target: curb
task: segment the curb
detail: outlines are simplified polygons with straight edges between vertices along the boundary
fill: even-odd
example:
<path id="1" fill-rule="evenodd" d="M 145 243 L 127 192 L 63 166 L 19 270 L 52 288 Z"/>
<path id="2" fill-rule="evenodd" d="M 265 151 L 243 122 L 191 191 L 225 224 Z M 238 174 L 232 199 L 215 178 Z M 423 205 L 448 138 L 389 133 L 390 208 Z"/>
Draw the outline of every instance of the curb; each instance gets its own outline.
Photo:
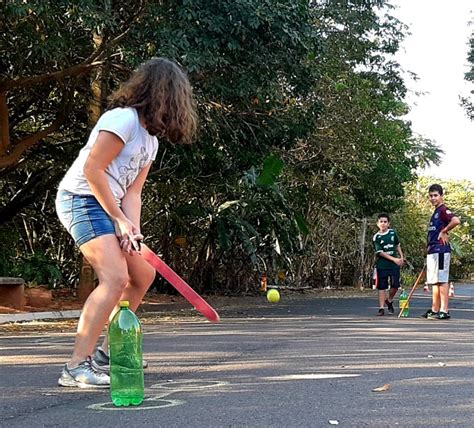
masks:
<path id="1" fill-rule="evenodd" d="M 24 313 L 0 314 L 0 325 L 5 324 L 19 322 L 28 322 L 46 320 L 77 319 L 80 317 L 82 310 L 66 310 L 64 311 L 34 312 Z M 160 304 L 146 303 L 141 306 L 141 314 L 146 314 L 166 312 L 172 312 L 189 309 L 192 310 L 192 306 L 186 303 L 178 303 L 166 304 Z"/>
<path id="2" fill-rule="evenodd" d="M 79 310 L 67 310 L 65 311 L 43 312 L 37 312 L 10 314 L 0 314 L 0 325 L 3 324 L 15 322 L 20 322 L 35 321 L 51 319 L 57 320 L 58 319 L 72 319 L 80 317 L 81 311 Z"/>

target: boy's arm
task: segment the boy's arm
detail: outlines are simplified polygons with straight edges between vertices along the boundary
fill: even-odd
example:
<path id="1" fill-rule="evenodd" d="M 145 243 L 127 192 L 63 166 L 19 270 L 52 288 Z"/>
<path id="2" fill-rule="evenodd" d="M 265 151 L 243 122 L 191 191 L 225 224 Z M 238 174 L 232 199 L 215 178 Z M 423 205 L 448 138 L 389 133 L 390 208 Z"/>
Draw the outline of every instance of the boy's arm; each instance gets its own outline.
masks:
<path id="1" fill-rule="evenodd" d="M 402 260 L 402 264 L 404 264 L 404 255 L 401 246 L 400 240 L 398 235 L 395 231 L 395 242 L 397 251 L 397 255 L 398 253 L 400 259 Z"/>
<path id="2" fill-rule="evenodd" d="M 400 243 L 397 247 L 397 251 L 400 257 L 400 259 L 404 261 L 405 259 Z"/>
<path id="3" fill-rule="evenodd" d="M 457 226 L 461 223 L 459 217 L 455 216 L 453 216 L 448 224 L 441 231 L 439 235 L 439 238 L 444 245 L 445 245 L 449 242 L 448 232 Z"/>
<path id="4" fill-rule="evenodd" d="M 382 251 L 378 252 L 376 254 L 391 261 L 399 266 L 402 266 L 403 264 L 403 256 L 402 258 L 398 258 L 394 257 L 389 254 Z"/>

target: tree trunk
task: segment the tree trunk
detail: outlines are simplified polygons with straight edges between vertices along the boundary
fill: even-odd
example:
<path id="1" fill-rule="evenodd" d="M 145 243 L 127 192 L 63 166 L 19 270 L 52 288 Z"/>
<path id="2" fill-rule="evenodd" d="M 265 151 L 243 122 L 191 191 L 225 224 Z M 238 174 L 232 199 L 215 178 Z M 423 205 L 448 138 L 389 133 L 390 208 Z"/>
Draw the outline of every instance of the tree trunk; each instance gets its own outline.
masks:
<path id="1" fill-rule="evenodd" d="M 79 279 L 79 283 L 77 295 L 80 302 L 85 302 L 90 294 L 91 294 L 95 287 L 96 281 L 96 276 L 94 271 L 91 265 L 87 259 L 82 255 L 82 264 Z"/>
<path id="2" fill-rule="evenodd" d="M 104 108 L 108 91 L 108 77 L 110 69 L 107 63 L 97 67 L 91 77 L 91 95 L 89 104 L 88 127 L 90 131 L 103 113 Z M 78 297 L 83 303 L 94 289 L 97 282 L 97 277 L 92 267 L 86 258 L 82 256 L 82 263 L 78 288 Z M 103 42 L 103 37 L 99 35 L 94 35 L 94 42 L 96 49 L 100 49 Z"/>
<path id="3" fill-rule="evenodd" d="M 362 220 L 361 228 L 359 238 L 359 250 L 358 252 L 359 256 L 359 260 L 358 269 L 356 269 L 356 285 L 362 290 L 364 287 L 364 278 L 365 256 L 365 247 L 367 228 L 367 219 L 365 216 Z"/>

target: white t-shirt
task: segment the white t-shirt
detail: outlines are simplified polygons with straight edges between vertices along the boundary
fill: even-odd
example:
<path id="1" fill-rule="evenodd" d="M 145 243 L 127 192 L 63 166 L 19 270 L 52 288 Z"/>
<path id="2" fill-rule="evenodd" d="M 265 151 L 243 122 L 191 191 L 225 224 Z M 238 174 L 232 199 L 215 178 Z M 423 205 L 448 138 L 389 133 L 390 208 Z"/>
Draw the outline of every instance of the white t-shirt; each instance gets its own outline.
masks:
<path id="1" fill-rule="evenodd" d="M 78 156 L 59 185 L 59 190 L 66 190 L 74 194 L 91 195 L 92 191 L 83 172 L 84 166 L 92 148 L 96 142 L 99 132 L 104 131 L 112 132 L 123 141 L 124 146 L 120 153 L 109 165 L 106 170 L 110 187 L 119 205 L 128 188 L 134 181 L 143 168 L 155 160 L 159 144 L 157 138 L 149 134 L 146 129 L 141 126 L 136 108 L 126 108 L 115 108 L 104 113 L 100 118 L 90 134 L 87 144 L 82 148 Z"/>

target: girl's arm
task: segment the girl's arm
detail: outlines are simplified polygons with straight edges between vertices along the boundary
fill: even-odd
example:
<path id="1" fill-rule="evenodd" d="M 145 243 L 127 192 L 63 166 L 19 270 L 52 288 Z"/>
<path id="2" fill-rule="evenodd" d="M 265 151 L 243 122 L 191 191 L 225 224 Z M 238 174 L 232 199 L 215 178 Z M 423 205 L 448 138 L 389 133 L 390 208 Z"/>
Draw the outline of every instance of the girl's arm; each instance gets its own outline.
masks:
<path id="1" fill-rule="evenodd" d="M 125 215 L 137 228 L 138 234 L 140 234 L 140 222 L 142 202 L 141 199 L 142 190 L 150 169 L 151 167 L 151 162 L 149 165 L 145 166 L 135 179 L 131 186 L 129 186 L 125 195 L 122 200 L 122 210 Z"/>
<path id="2" fill-rule="evenodd" d="M 105 172 L 112 160 L 116 158 L 124 146 L 123 141 L 116 135 L 107 131 L 100 131 L 95 144 L 92 148 L 84 167 L 84 174 L 90 186 L 93 193 L 103 208 L 112 219 L 116 227 L 116 233 L 122 242 L 133 238 L 136 233 L 136 226 L 125 215 L 117 204 L 109 184 L 106 172 Z"/>

